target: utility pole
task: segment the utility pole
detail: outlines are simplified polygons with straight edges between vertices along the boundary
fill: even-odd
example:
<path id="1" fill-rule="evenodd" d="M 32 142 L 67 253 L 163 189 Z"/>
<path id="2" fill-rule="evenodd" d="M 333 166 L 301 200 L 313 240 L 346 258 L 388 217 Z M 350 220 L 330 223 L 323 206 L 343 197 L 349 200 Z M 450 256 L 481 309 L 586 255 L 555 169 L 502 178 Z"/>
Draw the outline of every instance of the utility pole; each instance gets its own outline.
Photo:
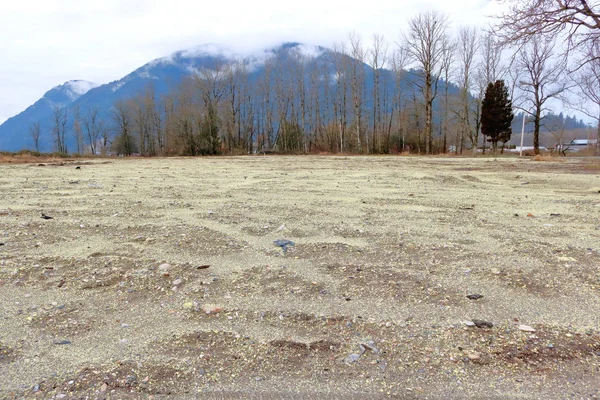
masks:
<path id="1" fill-rule="evenodd" d="M 523 110 L 523 112 L 522 129 L 520 141 L 520 157 L 524 156 L 523 155 L 524 134 L 525 126 L 526 114 Z"/>

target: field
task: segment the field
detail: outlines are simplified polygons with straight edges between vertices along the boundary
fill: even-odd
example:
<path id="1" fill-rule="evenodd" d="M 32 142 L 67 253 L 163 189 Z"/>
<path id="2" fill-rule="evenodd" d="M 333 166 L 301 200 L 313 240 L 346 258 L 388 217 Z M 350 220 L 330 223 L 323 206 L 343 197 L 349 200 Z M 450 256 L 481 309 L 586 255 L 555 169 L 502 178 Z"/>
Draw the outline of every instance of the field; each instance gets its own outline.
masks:
<path id="1" fill-rule="evenodd" d="M 497 398 L 600 398 L 600 168 L 597 160 L 572 159 L 553 162 L 514 159 L 462 158 L 289 156 L 282 157 L 68 160 L 0 165 L 0 398 L 254 398 L 258 399 Z"/>

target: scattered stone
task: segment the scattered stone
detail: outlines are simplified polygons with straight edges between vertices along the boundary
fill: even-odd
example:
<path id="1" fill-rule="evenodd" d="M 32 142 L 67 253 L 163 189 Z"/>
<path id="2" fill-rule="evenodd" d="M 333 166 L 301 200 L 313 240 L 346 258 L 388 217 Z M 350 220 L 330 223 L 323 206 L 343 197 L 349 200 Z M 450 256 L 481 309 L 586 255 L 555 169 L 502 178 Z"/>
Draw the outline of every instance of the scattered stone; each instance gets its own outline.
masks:
<path id="1" fill-rule="evenodd" d="M 470 294 L 466 296 L 466 297 L 471 300 L 477 300 L 483 298 L 484 296 L 480 294 Z"/>
<path id="2" fill-rule="evenodd" d="M 369 350 L 373 352 L 374 354 L 378 355 L 380 354 L 380 350 L 377 347 L 374 341 L 370 340 L 369 341 L 361 343 L 360 346 L 363 353 L 364 353 L 365 350 Z"/>
<path id="3" fill-rule="evenodd" d="M 520 325 L 519 324 L 518 329 L 525 332 L 536 332 L 536 331 L 533 327 L 526 325 Z"/>
<path id="4" fill-rule="evenodd" d="M 491 328 L 493 327 L 493 323 L 488 321 L 473 319 L 472 321 L 476 327 L 477 326 L 479 328 Z"/>
<path id="5" fill-rule="evenodd" d="M 160 264 L 158 268 L 160 272 L 161 271 L 166 272 L 171 269 L 171 265 L 167 263 L 162 263 L 164 264 Z"/>
<path id="6" fill-rule="evenodd" d="M 55 340 L 53 343 L 56 345 L 70 345 L 72 342 L 68 340 Z"/>
<path id="7" fill-rule="evenodd" d="M 531 213 L 529 213 L 528 212 L 527 217 L 532 218 L 536 217 Z"/>
<path id="8" fill-rule="evenodd" d="M 105 382 L 101 385 L 100 390 L 101 394 L 102 393 L 106 392 L 108 388 L 108 384 Z"/>
<path id="9" fill-rule="evenodd" d="M 53 219 L 54 218 L 43 213 L 41 213 L 41 218 L 47 220 Z"/>
<path id="10" fill-rule="evenodd" d="M 201 270 L 210 268 L 210 265 L 199 265 L 201 266 L 197 266 L 196 269 Z"/>
<path id="11" fill-rule="evenodd" d="M 172 284 L 176 287 L 180 286 L 182 283 L 183 282 L 182 279 L 176 279 Z"/>
<path id="12" fill-rule="evenodd" d="M 521 185 L 527 185 L 531 182 L 526 181 L 528 182 L 521 182 Z"/>
<path id="13" fill-rule="evenodd" d="M 74 169 L 79 170 L 82 168 L 79 166 L 78 166 Z"/>
<path id="14" fill-rule="evenodd" d="M 477 361 L 481 359 L 481 353 L 476 351 L 472 351 L 474 352 L 470 352 L 468 355 L 469 360 L 473 361 Z"/>
<path id="15" fill-rule="evenodd" d="M 187 302 L 183 304 L 183 308 L 188 310 L 194 308 L 194 306 L 193 302 Z"/>
<path id="16" fill-rule="evenodd" d="M 224 310 L 222 307 L 217 306 L 213 304 L 204 304 L 206 305 L 202 305 L 201 310 L 205 312 L 207 314 L 213 314 L 221 312 Z"/>
<path id="17" fill-rule="evenodd" d="M 572 257 L 562 256 L 563 257 L 558 257 L 558 260 L 562 262 L 574 262 L 578 261 L 576 259 Z"/>
<path id="18" fill-rule="evenodd" d="M 361 354 L 353 353 L 355 354 L 351 354 L 344 359 L 344 361 L 346 364 L 350 364 L 358 362 L 361 356 Z"/>
<path id="19" fill-rule="evenodd" d="M 500 270 L 496 268 L 492 268 L 491 271 L 492 274 L 496 275 L 500 275 L 501 273 L 501 271 Z"/>
<path id="20" fill-rule="evenodd" d="M 463 323 L 467 326 L 471 326 L 469 327 L 475 326 L 475 323 L 471 321 L 466 321 Z"/>

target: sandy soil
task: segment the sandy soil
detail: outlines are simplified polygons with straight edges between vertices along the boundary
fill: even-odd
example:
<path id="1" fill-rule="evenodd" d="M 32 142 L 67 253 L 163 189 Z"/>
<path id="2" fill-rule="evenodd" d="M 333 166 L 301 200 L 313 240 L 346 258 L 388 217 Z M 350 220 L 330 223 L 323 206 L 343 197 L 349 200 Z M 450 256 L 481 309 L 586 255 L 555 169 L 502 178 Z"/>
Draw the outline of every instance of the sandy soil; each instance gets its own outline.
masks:
<path id="1" fill-rule="evenodd" d="M 581 160 L 553 163 L 528 160 L 376 157 L 315 157 L 309 156 L 85 161 L 0 166 L 0 398 L 319 398 L 600 398 L 600 167 Z M 273 244 L 276 239 L 294 241 L 285 250 Z M 475 294 L 484 295 L 475 301 L 466 297 Z"/>

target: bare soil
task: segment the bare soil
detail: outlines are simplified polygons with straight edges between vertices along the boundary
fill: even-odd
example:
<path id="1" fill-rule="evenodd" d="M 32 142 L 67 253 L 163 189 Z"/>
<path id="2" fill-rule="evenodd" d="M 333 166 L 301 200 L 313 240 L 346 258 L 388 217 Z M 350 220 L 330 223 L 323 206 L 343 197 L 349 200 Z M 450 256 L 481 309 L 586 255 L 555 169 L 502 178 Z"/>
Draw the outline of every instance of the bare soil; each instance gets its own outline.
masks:
<path id="1" fill-rule="evenodd" d="M 301 156 L 57 161 L 0 165 L 0 398 L 252 398 L 261 399 L 492 398 L 559 399 L 600 398 L 600 178 L 598 160 L 570 159 L 562 162 L 479 158 L 361 157 Z M 285 249 L 274 244 L 277 239 L 293 241 Z M 475 301 L 466 297 L 471 293 L 484 295 Z"/>

